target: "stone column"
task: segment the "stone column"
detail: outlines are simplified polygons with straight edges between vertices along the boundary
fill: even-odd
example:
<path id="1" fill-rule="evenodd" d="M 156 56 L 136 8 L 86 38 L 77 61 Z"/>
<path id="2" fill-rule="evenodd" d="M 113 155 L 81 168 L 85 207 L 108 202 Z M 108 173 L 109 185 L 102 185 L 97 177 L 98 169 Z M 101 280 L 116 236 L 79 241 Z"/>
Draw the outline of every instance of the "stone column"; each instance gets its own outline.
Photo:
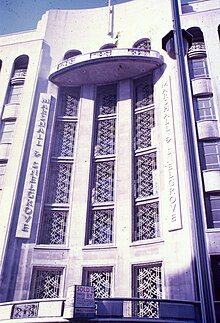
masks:
<path id="1" fill-rule="evenodd" d="M 131 148 L 133 143 L 132 136 L 132 110 L 133 112 L 131 96 L 132 98 L 132 84 L 130 80 L 124 80 L 119 82 L 117 119 L 116 150 L 116 176 L 115 223 L 116 240 L 117 250 L 117 258 L 115 272 L 115 297 L 128 297 L 131 292 L 131 280 L 129 246 L 131 242 L 132 218 L 132 152 Z"/>
<path id="2" fill-rule="evenodd" d="M 82 262 L 82 249 L 84 245 L 86 229 L 86 224 L 88 200 L 88 192 L 90 169 L 91 150 L 93 126 L 94 106 L 94 90 L 95 86 L 91 85 L 84 85 L 81 90 L 81 95 L 79 111 L 79 117 L 77 133 L 75 145 L 75 156 L 73 172 L 72 191 L 72 196 L 69 219 L 69 257 L 66 280 L 68 283 L 68 287 L 74 284 L 81 284 L 81 274 L 82 270 L 81 266 Z"/>

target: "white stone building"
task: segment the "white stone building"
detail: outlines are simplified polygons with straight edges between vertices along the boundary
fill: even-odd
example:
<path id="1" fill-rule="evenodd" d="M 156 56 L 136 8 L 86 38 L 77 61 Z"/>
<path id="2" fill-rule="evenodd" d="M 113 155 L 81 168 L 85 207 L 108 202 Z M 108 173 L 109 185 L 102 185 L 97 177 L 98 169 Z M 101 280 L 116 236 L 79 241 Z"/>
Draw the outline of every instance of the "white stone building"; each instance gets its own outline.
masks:
<path id="1" fill-rule="evenodd" d="M 220 74 L 220 23 L 220 0 L 192 1 L 180 6 L 180 18 L 182 27 L 192 35 L 192 44 L 185 58 L 190 99 L 189 108 L 192 120 L 186 119 L 181 99 L 177 62 L 162 49 L 162 39 L 173 27 L 170 0 L 134 0 L 120 5 L 86 10 L 51 10 L 45 13 L 34 30 L 0 37 L 0 57 L 1 61 L 0 82 L 1 86 L 0 97 L 0 224 L 0 295 L 2 319 L 17 318 L 19 310 L 27 320 L 29 299 L 64 299 L 69 286 L 77 284 L 94 286 L 96 298 L 152 298 L 189 301 L 201 301 L 203 288 L 202 284 L 204 268 L 200 261 L 202 256 L 209 270 L 207 283 L 212 295 L 209 302 L 220 301 L 219 287 L 220 267 L 220 142 L 219 130 Z M 158 303 L 136 303 L 135 310 L 139 316 L 159 317 Z M 192 130 L 191 143 L 186 139 L 188 127 Z M 188 157 L 193 153 L 195 174 Z M 199 245 L 204 240 L 203 250 Z M 195 180 L 198 190 L 194 191 Z"/>

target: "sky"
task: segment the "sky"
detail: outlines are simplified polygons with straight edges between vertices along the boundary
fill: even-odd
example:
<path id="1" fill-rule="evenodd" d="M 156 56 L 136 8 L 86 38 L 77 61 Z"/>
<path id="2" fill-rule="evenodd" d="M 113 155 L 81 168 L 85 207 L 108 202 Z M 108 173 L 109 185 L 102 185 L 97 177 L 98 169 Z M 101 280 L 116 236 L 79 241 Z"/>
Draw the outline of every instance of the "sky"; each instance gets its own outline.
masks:
<path id="1" fill-rule="evenodd" d="M 36 28 L 38 22 L 46 11 L 50 9 L 79 9 L 99 7 L 106 6 L 108 5 L 108 0 L 0 0 L 0 35 L 34 29 Z M 117 4 L 127 2 L 132 0 L 111 0 L 111 4 Z"/>
<path id="2" fill-rule="evenodd" d="M 25 31 L 26 30 L 31 30 L 36 28 L 38 22 L 46 11 L 50 9 L 80 9 L 97 7 L 108 6 L 108 0 L 0 0 L 0 35 Z M 111 4 L 117 4 L 131 1 L 133 0 L 111 0 Z M 182 0 L 183 3 L 188 0 Z"/>

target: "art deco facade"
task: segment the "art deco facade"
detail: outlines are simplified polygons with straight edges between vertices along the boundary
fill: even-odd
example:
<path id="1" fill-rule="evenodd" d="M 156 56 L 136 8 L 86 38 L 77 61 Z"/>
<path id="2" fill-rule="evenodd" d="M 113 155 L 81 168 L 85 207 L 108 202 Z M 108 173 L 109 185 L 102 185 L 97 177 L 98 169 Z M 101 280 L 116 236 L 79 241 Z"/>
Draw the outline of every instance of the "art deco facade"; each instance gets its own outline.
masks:
<path id="1" fill-rule="evenodd" d="M 187 69 L 193 137 L 191 143 L 195 152 L 194 158 L 197 171 L 199 194 L 193 192 L 186 136 L 189 120 L 185 120 L 179 87 L 177 63 L 162 48 L 162 38 L 173 28 L 170 1 L 136 0 L 120 5 L 86 10 L 52 10 L 45 13 L 35 30 L 0 37 L 1 82 L 0 105 L 1 109 L 0 162 L 0 211 L 1 233 L 0 240 L 1 302 L 12 302 L 33 299 L 62 299 L 66 297 L 67 289 L 74 284 L 93 285 L 96 298 L 120 297 L 125 298 L 135 297 L 192 301 L 200 300 L 199 280 L 202 272 L 198 270 L 195 219 L 198 215 L 194 201 L 199 199 L 201 207 L 201 229 L 206 245 L 204 252 L 209 268 L 210 286 L 215 301 L 220 301 L 219 287 L 220 267 L 220 161 L 219 110 L 220 92 L 219 1 L 195 1 L 181 6 L 181 24 L 192 36 L 192 44 L 185 58 Z M 136 307 L 137 316 L 158 317 L 158 303 L 139 302 Z M 37 316 L 38 307 L 30 309 L 24 301 L 21 305 L 13 305 L 12 318 Z"/>

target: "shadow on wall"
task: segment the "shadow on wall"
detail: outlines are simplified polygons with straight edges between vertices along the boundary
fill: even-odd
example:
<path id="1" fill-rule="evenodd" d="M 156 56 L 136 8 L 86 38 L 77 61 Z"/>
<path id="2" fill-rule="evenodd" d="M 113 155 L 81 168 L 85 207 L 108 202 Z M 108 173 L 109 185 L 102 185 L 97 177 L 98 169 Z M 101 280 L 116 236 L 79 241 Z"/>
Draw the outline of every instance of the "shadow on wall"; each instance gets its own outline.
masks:
<path id="1" fill-rule="evenodd" d="M 183 5 L 182 6 L 182 14 L 195 12 L 195 10 L 193 10 L 193 7 L 191 5 L 185 4 Z"/>

